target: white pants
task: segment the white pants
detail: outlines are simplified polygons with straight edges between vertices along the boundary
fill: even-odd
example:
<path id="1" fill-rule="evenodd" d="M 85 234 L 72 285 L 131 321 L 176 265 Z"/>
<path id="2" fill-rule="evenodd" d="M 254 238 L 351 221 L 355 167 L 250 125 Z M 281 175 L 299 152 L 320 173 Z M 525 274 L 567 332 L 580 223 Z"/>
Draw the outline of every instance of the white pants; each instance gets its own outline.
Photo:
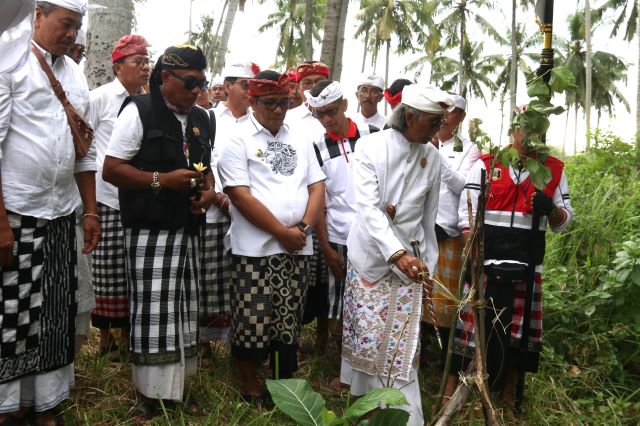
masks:
<path id="1" fill-rule="evenodd" d="M 20 407 L 34 407 L 36 412 L 42 412 L 54 407 L 69 397 L 70 390 L 74 384 L 74 364 L 72 363 L 63 367 L 46 373 L 31 375 L 6 383 L 0 385 L 0 413 L 14 412 L 20 409 Z"/>

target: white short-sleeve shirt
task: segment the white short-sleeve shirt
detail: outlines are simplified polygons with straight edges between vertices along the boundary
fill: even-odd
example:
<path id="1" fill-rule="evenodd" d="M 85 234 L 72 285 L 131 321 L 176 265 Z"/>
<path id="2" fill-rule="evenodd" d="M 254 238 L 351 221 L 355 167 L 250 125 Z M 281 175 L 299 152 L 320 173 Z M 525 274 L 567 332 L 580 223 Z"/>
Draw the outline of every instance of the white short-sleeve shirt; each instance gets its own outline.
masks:
<path id="1" fill-rule="evenodd" d="M 248 187 L 255 198 L 268 208 L 273 215 L 286 227 L 293 226 L 301 221 L 305 213 L 309 197 L 307 187 L 325 179 L 312 148 L 302 134 L 292 133 L 286 123 L 281 127 L 278 134 L 274 136 L 258 122 L 251 113 L 249 119 L 237 125 L 236 133 L 225 140 L 218 166 L 218 170 L 223 188 L 242 186 Z M 229 233 L 232 254 L 255 257 L 262 257 L 286 252 L 283 246 L 270 234 L 254 226 L 232 204 L 230 209 L 231 223 Z M 304 255 L 313 255 L 312 239 L 308 236 L 306 246 L 298 253 Z"/>

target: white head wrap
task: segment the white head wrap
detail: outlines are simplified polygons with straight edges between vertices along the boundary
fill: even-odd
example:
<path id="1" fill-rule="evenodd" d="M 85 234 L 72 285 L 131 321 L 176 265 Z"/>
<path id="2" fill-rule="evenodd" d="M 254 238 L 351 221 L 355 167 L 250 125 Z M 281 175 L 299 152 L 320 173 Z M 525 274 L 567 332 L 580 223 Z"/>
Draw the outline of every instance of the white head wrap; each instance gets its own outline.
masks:
<path id="1" fill-rule="evenodd" d="M 30 41 L 33 33 L 34 0 L 2 0 L 2 14 L 0 17 L 0 73 L 6 73 L 14 72 L 21 68 L 29 57 L 31 45 Z"/>
<path id="2" fill-rule="evenodd" d="M 464 111 L 468 110 L 467 109 L 467 102 L 465 98 L 461 96 L 456 94 L 457 95 L 453 95 L 454 104 L 455 108 L 458 108 Z"/>
<path id="3" fill-rule="evenodd" d="M 75 42 L 75 44 L 81 45 L 86 47 L 86 34 L 84 30 L 80 29 L 78 29 L 77 36 Z"/>
<path id="4" fill-rule="evenodd" d="M 47 2 L 67 9 L 80 14 L 84 15 L 89 8 L 87 0 L 47 0 Z"/>
<path id="5" fill-rule="evenodd" d="M 439 114 L 442 114 L 446 111 L 451 111 L 455 108 L 452 96 L 445 92 L 432 87 L 423 87 L 417 83 L 404 87 L 402 97 L 402 103 L 420 111 Z"/>
<path id="6" fill-rule="evenodd" d="M 364 85 L 370 85 L 379 88 L 380 90 L 384 90 L 384 79 L 376 74 L 370 74 L 366 73 L 360 76 L 358 83 L 357 88 Z"/>
<path id="7" fill-rule="evenodd" d="M 311 95 L 309 90 L 304 91 L 304 94 L 307 100 L 308 104 L 311 108 L 321 108 L 334 102 L 343 97 L 343 92 L 340 85 L 338 81 L 334 81 L 323 89 L 317 97 L 314 97 Z"/>
<path id="8" fill-rule="evenodd" d="M 221 74 L 224 78 L 228 77 L 245 78 L 254 78 L 259 72 L 259 67 L 255 64 L 251 62 L 245 62 L 241 63 L 237 63 L 230 65 L 224 69 L 223 73 Z"/>
<path id="9" fill-rule="evenodd" d="M 213 79 L 211 85 L 211 87 L 218 85 L 223 85 L 224 83 L 224 77 L 223 79 L 222 75 L 216 75 Z"/>

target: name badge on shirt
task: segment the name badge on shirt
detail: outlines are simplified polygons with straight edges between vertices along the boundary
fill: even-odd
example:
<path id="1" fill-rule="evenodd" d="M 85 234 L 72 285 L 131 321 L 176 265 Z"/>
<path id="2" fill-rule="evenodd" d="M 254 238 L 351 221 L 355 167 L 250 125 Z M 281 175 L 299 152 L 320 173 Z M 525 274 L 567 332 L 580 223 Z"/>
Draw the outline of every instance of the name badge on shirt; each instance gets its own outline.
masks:
<path id="1" fill-rule="evenodd" d="M 494 168 L 492 172 L 492 181 L 495 181 L 500 179 L 501 177 L 501 169 L 497 168 Z"/>

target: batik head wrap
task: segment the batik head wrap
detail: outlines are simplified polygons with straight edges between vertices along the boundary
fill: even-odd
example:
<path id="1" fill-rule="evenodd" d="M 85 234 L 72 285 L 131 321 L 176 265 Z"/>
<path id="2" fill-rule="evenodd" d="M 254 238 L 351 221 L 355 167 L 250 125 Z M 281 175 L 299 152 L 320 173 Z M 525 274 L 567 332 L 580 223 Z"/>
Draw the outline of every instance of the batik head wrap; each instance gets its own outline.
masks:
<path id="1" fill-rule="evenodd" d="M 199 47 L 191 45 L 182 44 L 173 46 L 167 48 L 161 58 L 162 69 L 185 70 L 202 70 L 206 69 L 206 60 L 203 52 Z"/>
<path id="2" fill-rule="evenodd" d="M 340 85 L 338 81 L 333 81 L 326 87 L 315 97 L 312 96 L 309 90 L 305 90 L 304 94 L 310 108 L 321 108 L 326 106 L 342 98 L 343 96 L 343 92 Z"/>
<path id="3" fill-rule="evenodd" d="M 115 63 L 121 59 L 125 58 L 125 57 L 138 54 L 148 56 L 148 52 L 147 48 L 148 44 L 145 38 L 139 35 L 125 35 L 118 40 L 112 52 L 112 63 Z"/>
<path id="4" fill-rule="evenodd" d="M 297 80 L 298 82 L 304 78 L 310 75 L 317 74 L 323 75 L 325 78 L 329 78 L 329 68 L 324 63 L 320 62 L 314 62 L 312 63 L 305 63 L 301 64 L 296 68 Z"/>
<path id="5" fill-rule="evenodd" d="M 252 97 L 258 97 L 272 95 L 289 95 L 289 80 L 286 74 L 281 74 L 277 81 L 266 79 L 252 79 L 248 80 L 248 94 Z"/>

